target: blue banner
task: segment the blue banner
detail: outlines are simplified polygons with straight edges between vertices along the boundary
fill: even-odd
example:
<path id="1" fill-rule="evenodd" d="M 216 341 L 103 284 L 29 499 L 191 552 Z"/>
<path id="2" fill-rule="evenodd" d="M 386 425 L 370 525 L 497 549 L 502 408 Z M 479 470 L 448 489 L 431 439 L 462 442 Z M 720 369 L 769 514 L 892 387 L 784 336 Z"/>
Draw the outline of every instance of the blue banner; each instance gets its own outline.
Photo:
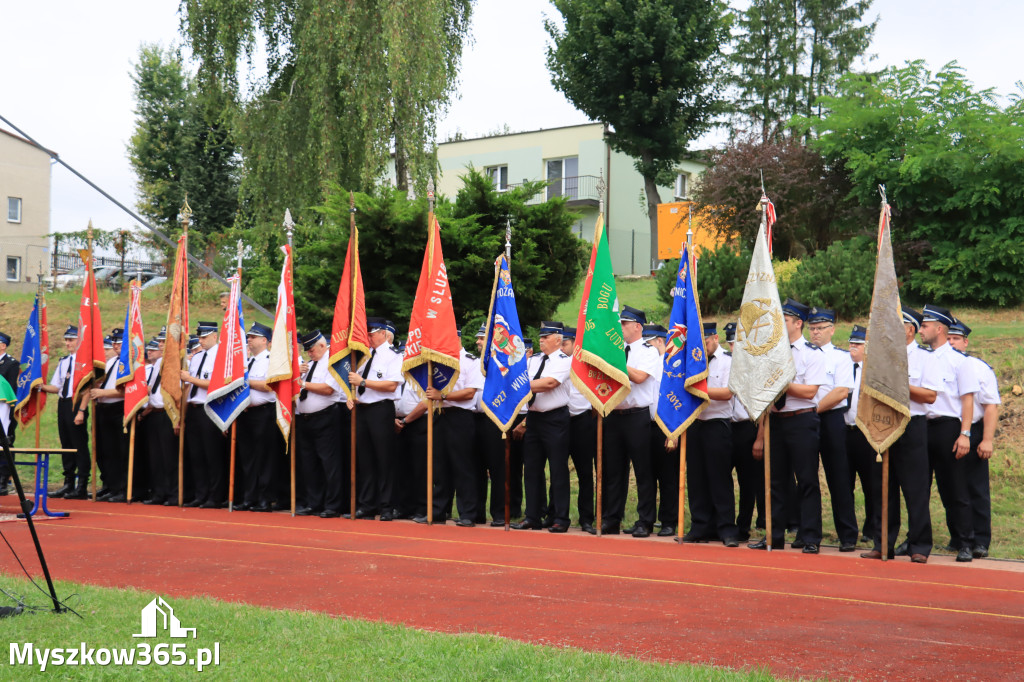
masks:
<path id="1" fill-rule="evenodd" d="M 673 303 L 663 363 L 663 369 L 656 415 L 656 421 L 669 439 L 677 438 L 705 408 L 710 400 L 707 391 L 708 368 L 703 339 L 703 327 L 700 315 L 693 268 L 688 249 L 684 247 L 673 295 Z"/>
<path id="2" fill-rule="evenodd" d="M 240 292 L 240 276 L 228 279 L 231 283 L 229 309 L 224 318 L 217 356 L 214 366 L 205 409 L 211 419 L 222 431 L 226 431 L 250 403 L 250 387 L 248 381 L 246 338 Z M 230 314 L 232 305 L 235 305 L 234 315 Z"/>
<path id="3" fill-rule="evenodd" d="M 45 382 L 42 372 L 43 359 L 41 345 L 39 299 L 37 295 L 26 329 L 20 364 L 20 372 L 17 380 L 16 395 L 16 409 L 20 411 L 26 408 L 32 396 L 33 389 Z"/>
<path id="4" fill-rule="evenodd" d="M 485 343 L 481 357 L 482 369 L 485 379 L 481 402 L 482 409 L 503 432 L 507 432 L 514 420 L 531 396 L 525 344 L 520 326 L 508 263 L 503 255 L 496 261 L 496 272 L 486 329 Z"/>

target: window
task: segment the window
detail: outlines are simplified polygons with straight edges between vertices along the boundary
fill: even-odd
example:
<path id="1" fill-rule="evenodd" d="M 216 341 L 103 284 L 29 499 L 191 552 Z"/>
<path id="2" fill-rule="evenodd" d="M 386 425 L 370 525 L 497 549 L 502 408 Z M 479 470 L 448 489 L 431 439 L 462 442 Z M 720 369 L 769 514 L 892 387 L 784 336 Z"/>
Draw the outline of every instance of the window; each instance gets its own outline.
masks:
<path id="1" fill-rule="evenodd" d="M 6 260 L 6 280 L 13 282 L 20 281 L 21 269 L 21 258 L 14 256 L 8 256 Z"/>
<path id="2" fill-rule="evenodd" d="M 688 200 L 688 180 L 689 174 L 685 173 L 678 173 L 675 180 L 675 184 L 674 197 L 676 201 Z"/>
<path id="3" fill-rule="evenodd" d="M 498 192 L 505 192 L 508 188 L 508 169 L 507 165 L 503 165 L 499 166 L 494 166 L 485 168 L 485 172 L 492 180 Z"/>
<path id="4" fill-rule="evenodd" d="M 22 203 L 21 198 L 13 197 L 8 197 L 8 222 L 21 223 Z"/>
<path id="5" fill-rule="evenodd" d="M 548 160 L 546 164 L 547 170 L 546 176 L 549 183 L 547 191 L 547 199 L 559 196 L 565 196 L 570 200 L 578 198 L 578 157 L 568 157 L 568 158 Z"/>

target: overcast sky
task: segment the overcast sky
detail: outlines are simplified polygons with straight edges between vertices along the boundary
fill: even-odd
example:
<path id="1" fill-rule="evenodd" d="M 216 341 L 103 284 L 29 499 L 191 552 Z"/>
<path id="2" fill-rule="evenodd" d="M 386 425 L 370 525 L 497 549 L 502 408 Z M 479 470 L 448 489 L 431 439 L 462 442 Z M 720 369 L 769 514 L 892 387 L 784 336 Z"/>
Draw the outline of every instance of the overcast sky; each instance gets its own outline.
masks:
<path id="1" fill-rule="evenodd" d="M 132 65 L 143 42 L 156 42 L 167 46 L 179 43 L 178 0 L 101 0 L 91 3 L 50 0 L 46 2 L 3 1 L 4 37 L 0 44 L 0 114 L 126 205 L 135 208 L 135 181 L 127 160 L 126 145 L 133 128 Z M 545 64 L 544 17 L 558 14 L 546 0 L 476 0 L 470 47 L 465 51 L 457 96 L 437 133 L 442 141 L 458 130 L 470 138 L 505 127 L 518 131 L 585 123 L 588 119 L 552 88 Z M 957 59 L 978 87 L 994 87 L 1003 95 L 1016 91 L 1024 56 L 1019 34 L 1024 22 L 1024 2 L 1017 0 L 875 0 L 870 15 L 881 17 L 870 52 L 876 56 L 872 69 L 923 57 L 933 69 Z M 111 229 L 134 226 L 132 219 L 58 164 L 52 170 L 51 231 L 82 230 L 91 218 L 96 227 Z"/>

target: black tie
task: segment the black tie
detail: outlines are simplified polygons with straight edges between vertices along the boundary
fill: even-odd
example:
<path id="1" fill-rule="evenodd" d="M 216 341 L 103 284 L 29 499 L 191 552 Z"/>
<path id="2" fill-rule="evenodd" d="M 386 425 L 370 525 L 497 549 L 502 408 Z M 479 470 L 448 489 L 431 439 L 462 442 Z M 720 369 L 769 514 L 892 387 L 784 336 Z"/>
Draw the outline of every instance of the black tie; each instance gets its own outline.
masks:
<path id="1" fill-rule="evenodd" d="M 854 383 L 856 387 L 857 375 L 860 363 L 853 363 L 853 373 Z M 847 410 L 852 406 L 852 399 L 853 393 L 852 389 L 848 395 L 847 402 Z"/>
<path id="2" fill-rule="evenodd" d="M 197 371 L 197 378 L 201 378 L 202 372 L 203 367 L 207 358 L 207 351 L 203 351 L 203 353 L 200 364 Z M 199 389 L 198 385 L 193 385 L 190 394 L 190 399 L 196 396 Z"/>
<path id="3" fill-rule="evenodd" d="M 318 362 L 319 361 L 313 361 L 309 369 L 305 378 L 305 382 L 309 382 L 313 375 Z M 299 400 L 301 401 L 306 399 L 308 395 L 308 390 L 304 387 L 300 392 Z"/>
<path id="4" fill-rule="evenodd" d="M 364 369 L 361 375 L 364 381 L 366 380 L 369 375 L 370 368 L 373 360 L 375 356 L 376 349 L 373 349 Z M 365 386 L 360 386 L 358 389 L 358 394 L 363 395 L 366 389 Z"/>
<path id="5" fill-rule="evenodd" d="M 630 345 L 627 344 L 625 348 L 625 356 L 628 364 L 628 359 L 630 352 Z"/>
<path id="6" fill-rule="evenodd" d="M 252 367 L 254 363 L 255 357 L 251 357 L 253 358 L 250 358 L 247 367 L 246 374 L 248 375 L 251 371 Z"/>
<path id="7" fill-rule="evenodd" d="M 535 380 L 540 378 L 543 372 L 546 362 L 548 358 L 547 354 L 543 354 L 541 362 L 538 369 L 533 378 Z M 528 406 L 532 406 L 532 405 L 536 399 L 537 395 L 533 394 L 528 403 Z"/>
<path id="8" fill-rule="evenodd" d="M 69 387 L 73 370 L 72 356 L 67 356 L 68 364 L 65 379 L 61 390 L 60 397 L 65 398 L 69 398 Z"/>
<path id="9" fill-rule="evenodd" d="M 107 383 L 111 377 L 111 373 L 114 371 L 117 366 L 118 362 L 115 362 L 106 372 L 104 376 L 103 382 L 100 386 L 105 389 L 107 388 Z"/>
<path id="10" fill-rule="evenodd" d="M 156 372 L 156 378 L 154 382 L 150 391 L 151 394 L 156 394 L 157 391 L 160 385 L 162 376 L 162 372 Z M 161 367 L 162 370 L 162 364 Z M 155 372 L 155 366 L 154 369 Z"/>

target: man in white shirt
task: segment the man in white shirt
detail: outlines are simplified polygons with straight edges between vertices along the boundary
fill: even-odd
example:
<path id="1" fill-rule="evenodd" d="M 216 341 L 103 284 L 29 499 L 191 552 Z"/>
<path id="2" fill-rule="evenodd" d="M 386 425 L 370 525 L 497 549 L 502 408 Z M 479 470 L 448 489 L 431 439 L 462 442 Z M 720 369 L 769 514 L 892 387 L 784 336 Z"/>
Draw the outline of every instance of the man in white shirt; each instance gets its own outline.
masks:
<path id="1" fill-rule="evenodd" d="M 568 383 L 569 397 L 568 406 L 570 417 L 569 444 L 569 454 L 578 478 L 578 495 L 577 500 L 578 518 L 581 529 L 589 533 L 594 533 L 595 510 L 594 483 L 597 445 L 596 436 L 597 414 L 587 399 L 569 379 Z M 563 333 L 562 352 L 570 357 L 570 368 L 576 333 L 576 328 L 565 327 Z"/>
<path id="2" fill-rule="evenodd" d="M 166 411 L 162 393 L 160 389 L 163 360 L 163 340 L 156 336 L 146 346 L 147 365 L 146 372 L 149 402 L 140 416 L 140 424 L 145 424 L 151 491 L 151 498 L 143 500 L 143 504 L 173 506 L 177 504 L 178 492 L 178 441 Z M 165 339 L 165 330 L 161 331 Z"/>
<path id="3" fill-rule="evenodd" d="M 860 478 L 864 499 L 865 517 L 862 532 L 865 538 L 870 539 L 880 532 L 881 515 L 880 462 L 876 462 L 877 454 L 869 444 L 856 423 L 857 411 L 865 354 L 866 328 L 860 325 L 854 325 L 849 338 L 850 357 L 853 368 L 854 386 L 847 398 L 848 408 L 843 415 L 846 432 L 846 443 L 847 455 L 850 465 L 850 491 L 854 494 L 856 479 Z"/>
<path id="4" fill-rule="evenodd" d="M 58 395 L 57 408 L 58 431 L 62 449 L 75 449 L 76 453 L 62 453 L 64 486 L 48 496 L 52 497 L 65 497 L 69 499 L 85 499 L 88 493 L 87 487 L 91 466 L 91 458 L 89 450 L 88 405 L 88 392 L 82 393 L 77 404 L 71 403 L 74 392 L 73 375 L 75 355 L 79 342 L 78 328 L 72 325 L 68 327 L 63 336 L 66 355 L 57 362 L 49 384 L 44 384 L 40 389 L 45 392 Z"/>
<path id="5" fill-rule="evenodd" d="M 967 477 L 968 492 L 970 497 L 972 525 L 974 532 L 972 551 L 973 558 L 986 558 L 991 540 L 991 510 L 989 468 L 989 461 L 993 453 L 993 441 L 998 422 L 998 407 L 1001 403 L 996 376 L 991 366 L 978 356 L 967 356 L 974 362 L 979 381 L 979 389 L 974 404 L 973 422 L 971 429 L 971 449 L 966 457 L 968 470 Z M 966 354 L 969 343 L 968 337 L 972 329 L 960 320 L 955 320 L 949 331 L 949 343 L 957 350 Z"/>
<path id="6" fill-rule="evenodd" d="M 625 346 L 624 350 L 631 391 L 605 420 L 602 448 L 604 462 L 602 487 L 604 504 L 601 534 L 620 534 L 629 486 L 629 468 L 632 463 L 637 485 L 637 506 L 638 520 L 629 532 L 635 537 L 649 537 L 656 517 L 656 484 L 649 451 L 650 408 L 657 400 L 657 383 L 654 379 L 661 367 L 661 359 L 654 347 L 643 341 L 642 330 L 647 321 L 644 311 L 625 305 L 620 312 L 620 320 Z"/>
<path id="7" fill-rule="evenodd" d="M 731 467 L 735 469 L 739 497 L 736 523 L 739 541 L 746 542 L 749 538 L 752 524 L 761 529 L 765 528 L 764 495 L 765 487 L 763 462 L 755 460 L 753 456 L 753 445 L 757 437 L 758 426 L 750 420 L 748 414 L 739 400 L 734 397 L 732 401 L 733 411 L 730 419 L 732 440 Z M 730 350 L 724 353 L 731 358 L 735 339 L 737 322 L 729 322 L 723 327 Z M 756 521 L 754 517 L 755 507 L 757 512 Z"/>
<path id="8" fill-rule="evenodd" d="M 675 536 L 678 523 L 679 453 L 678 442 L 674 440 L 670 442 L 655 421 L 657 413 L 657 396 L 650 407 L 649 454 L 657 488 L 658 505 L 657 518 L 661 526 L 658 535 L 662 537 Z M 644 324 L 643 340 L 654 347 L 660 358 L 664 359 L 667 330 L 661 324 Z M 660 361 L 658 371 L 650 378 L 658 384 L 654 395 L 660 395 L 660 384 L 663 374 L 663 361 Z"/>
<path id="9" fill-rule="evenodd" d="M 330 352 L 326 339 L 319 330 L 314 330 L 299 338 L 311 361 L 300 364 L 302 380 L 300 393 L 296 409 L 296 448 L 298 475 L 296 516 L 318 515 L 322 518 L 338 518 L 346 507 L 348 489 L 348 471 L 343 456 L 343 442 L 347 442 L 343 425 L 349 422 L 348 411 L 342 408 L 344 394 L 339 384 L 330 372 Z"/>
<path id="10" fill-rule="evenodd" d="M 821 499 L 818 476 L 819 418 L 816 410 L 818 389 L 826 382 L 825 357 L 822 350 L 802 338 L 803 327 L 811 308 L 789 297 L 782 308 L 797 374 L 770 413 L 771 453 L 772 549 L 784 549 L 786 519 L 787 479 L 796 476 L 800 526 L 792 546 L 810 554 L 818 554 L 822 535 L 821 514 Z M 764 436 L 762 427 L 754 444 L 754 457 L 762 461 L 764 453 Z M 767 543 L 765 539 L 748 546 L 753 549 L 767 549 Z"/>
<path id="11" fill-rule="evenodd" d="M 114 328 L 109 336 L 104 338 L 104 350 L 106 358 L 105 373 L 100 382 L 91 389 L 90 394 L 95 403 L 97 465 L 106 491 L 96 496 L 99 501 L 126 502 L 127 480 L 128 440 L 123 428 L 124 391 L 117 384 L 118 366 L 123 329 Z"/>
<path id="12" fill-rule="evenodd" d="M 402 370 L 402 357 L 390 346 L 388 334 L 394 335 L 395 328 L 391 322 L 382 317 L 369 317 L 367 321 L 371 354 L 362 358 L 359 366 L 348 374 L 349 383 L 356 395 L 357 423 L 356 450 L 357 518 L 372 518 L 379 513 L 381 522 L 393 520 L 397 501 L 393 496 L 395 470 L 393 461 L 395 445 L 394 440 L 395 399 L 399 398 L 399 388 L 403 381 Z"/>
<path id="13" fill-rule="evenodd" d="M 276 423 L 276 395 L 266 382 L 269 365 L 269 344 L 272 334 L 272 328 L 254 321 L 246 335 L 249 356 L 246 372 L 250 389 L 250 404 L 238 418 L 237 437 L 237 458 L 240 466 L 239 487 L 242 492 L 242 502 L 233 508 L 239 511 L 272 512 L 272 502 L 276 500 L 276 493 L 274 489 L 277 460 L 283 455 L 283 439 Z"/>
<path id="14" fill-rule="evenodd" d="M 559 533 L 567 532 L 569 525 L 570 487 L 568 465 L 570 420 L 568 406 L 571 357 L 561 351 L 563 323 L 555 321 L 543 321 L 539 333 L 540 353 L 535 353 L 527 363 L 533 395 L 529 402 L 524 441 L 524 471 L 526 514 L 521 522 L 513 525 L 513 529 L 543 529 L 544 512 L 548 509 L 545 464 L 549 467 L 551 479 L 550 532 Z"/>
<path id="15" fill-rule="evenodd" d="M 182 389 L 187 395 L 187 414 L 185 418 L 185 425 L 188 454 L 188 464 L 186 471 L 185 507 L 199 507 L 207 509 L 215 509 L 224 506 L 227 496 L 227 438 L 208 416 L 204 407 L 207 400 L 207 393 L 218 350 L 218 322 L 200 322 L 196 325 L 200 349 L 189 361 L 189 370 L 181 370 L 181 380 L 186 384 Z"/>
<path id="16" fill-rule="evenodd" d="M 705 351 L 708 369 L 707 385 L 710 402 L 689 427 L 687 433 L 687 486 L 689 498 L 691 527 L 683 538 L 684 542 L 701 542 L 719 538 L 726 547 L 739 547 L 738 530 L 734 522 L 735 500 L 731 469 L 732 435 L 730 421 L 733 413 L 732 394 L 728 388 L 731 365 L 731 358 L 718 343 L 717 322 L 706 322 L 703 328 Z"/>

